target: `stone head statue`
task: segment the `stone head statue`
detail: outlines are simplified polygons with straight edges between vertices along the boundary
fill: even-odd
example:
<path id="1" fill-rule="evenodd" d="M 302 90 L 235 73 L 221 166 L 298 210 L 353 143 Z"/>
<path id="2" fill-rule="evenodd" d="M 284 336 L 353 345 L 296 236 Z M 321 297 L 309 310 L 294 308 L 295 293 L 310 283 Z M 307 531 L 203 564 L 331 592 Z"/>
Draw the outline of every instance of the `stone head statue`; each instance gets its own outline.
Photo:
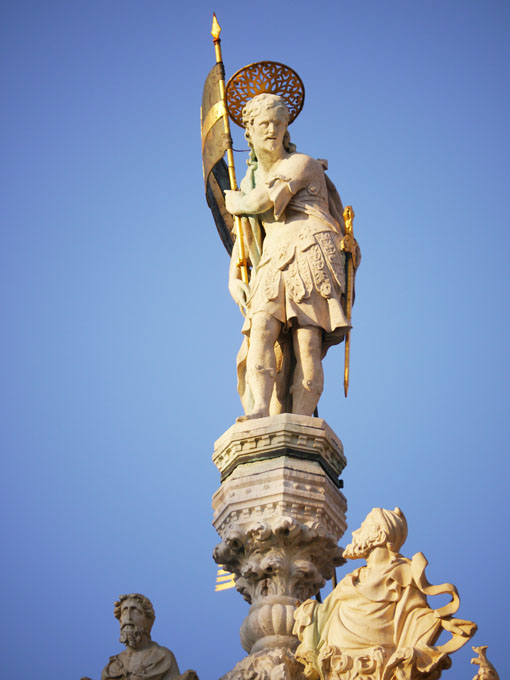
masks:
<path id="1" fill-rule="evenodd" d="M 407 537 L 407 521 L 402 511 L 397 507 L 392 511 L 380 508 L 374 508 L 367 516 L 359 529 L 352 533 L 353 541 L 345 548 L 344 557 L 348 559 L 358 559 L 366 557 L 374 548 L 383 546 L 392 552 L 398 554 Z"/>
<path id="2" fill-rule="evenodd" d="M 126 645 L 126 649 L 110 658 L 101 675 L 101 680 L 120 680 L 128 678 L 134 680 L 144 678 L 144 680 L 198 680 L 196 673 L 192 669 L 180 674 L 179 667 L 172 651 L 165 647 L 161 646 L 151 639 L 151 631 L 155 618 L 154 608 L 150 600 L 145 596 L 138 593 L 121 595 L 114 605 L 114 614 L 120 624 L 120 642 Z M 91 680 L 88 676 L 80 680 Z"/>
<path id="3" fill-rule="evenodd" d="M 253 151 L 254 149 L 254 140 L 253 138 L 255 131 L 254 127 L 257 119 L 264 114 L 268 118 L 280 121 L 284 125 L 283 142 L 284 149 L 289 152 L 295 152 L 296 146 L 290 142 L 290 135 L 287 128 L 289 122 L 290 114 L 283 97 L 269 93 L 262 93 L 254 97 L 247 103 L 242 112 L 243 124 L 245 128 L 245 137 Z"/>
<path id="4" fill-rule="evenodd" d="M 155 614 L 153 606 L 150 600 L 146 597 L 138 593 L 133 593 L 120 596 L 114 604 L 114 615 L 119 620 L 120 626 L 120 642 L 133 649 L 137 649 L 145 645 L 151 638 L 150 634 L 155 618 Z"/>

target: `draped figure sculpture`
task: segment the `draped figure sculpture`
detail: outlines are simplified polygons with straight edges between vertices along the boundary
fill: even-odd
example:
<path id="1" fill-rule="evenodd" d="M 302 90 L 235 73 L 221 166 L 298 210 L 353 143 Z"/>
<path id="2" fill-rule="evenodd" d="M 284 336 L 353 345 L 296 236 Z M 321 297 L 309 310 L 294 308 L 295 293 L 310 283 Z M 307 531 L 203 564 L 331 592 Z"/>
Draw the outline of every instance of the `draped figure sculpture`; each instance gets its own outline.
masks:
<path id="1" fill-rule="evenodd" d="M 245 310 L 246 316 L 242 331 L 245 337 L 238 358 L 238 387 L 245 414 L 240 420 L 288 412 L 310 416 L 314 413 L 324 385 L 322 361 L 329 347 L 342 341 L 350 327 L 346 314 L 346 264 L 342 241 L 345 234 L 342 203 L 336 189 L 324 172 L 328 163 L 297 152 L 288 133 L 289 112 L 282 96 L 265 93 L 256 96 L 247 103 L 243 111 L 245 134 L 251 149 L 247 172 L 238 191 L 225 191 L 228 212 L 242 217 L 243 231 L 251 275 L 249 283 L 243 282 L 238 265 L 239 257 L 239 241 L 234 244 L 230 268 L 229 289 L 234 300 Z"/>
<path id="2" fill-rule="evenodd" d="M 305 667 L 305 676 L 311 680 L 419 680 L 435 680 L 452 664 L 448 655 L 466 644 L 476 631 L 476 624 L 452 617 L 460 605 L 456 587 L 447 583 L 435 587 L 428 583 L 424 573 L 427 562 L 422 553 L 418 553 L 410 560 L 398 553 L 407 536 L 407 522 L 399 507 L 392 511 L 376 508 L 370 512 L 360 528 L 354 532 L 352 543 L 343 551 L 346 559 L 366 558 L 367 564 L 344 577 L 322 604 L 314 600 L 307 600 L 296 610 L 294 632 L 300 640 L 295 656 Z M 427 595 L 449 594 L 452 600 L 438 610 L 428 606 Z M 435 646 L 442 631 L 447 631 L 451 637 L 443 644 Z"/>

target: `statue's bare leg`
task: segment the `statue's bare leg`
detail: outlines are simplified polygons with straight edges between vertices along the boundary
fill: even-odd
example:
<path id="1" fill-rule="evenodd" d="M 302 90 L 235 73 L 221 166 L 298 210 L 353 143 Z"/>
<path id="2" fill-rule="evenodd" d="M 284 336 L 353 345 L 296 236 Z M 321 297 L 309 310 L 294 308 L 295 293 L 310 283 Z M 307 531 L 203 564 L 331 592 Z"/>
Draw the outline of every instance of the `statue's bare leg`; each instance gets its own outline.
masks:
<path id="1" fill-rule="evenodd" d="M 323 390 L 324 378 L 321 359 L 322 353 L 322 329 L 314 326 L 306 326 L 293 328 L 293 340 L 296 363 L 292 388 L 292 413 L 312 416 Z"/>
<path id="2" fill-rule="evenodd" d="M 282 323 L 265 312 L 256 312 L 252 318 L 250 332 L 250 342 L 247 359 L 247 380 L 254 398 L 254 407 L 252 411 L 239 418 L 239 421 L 268 416 L 271 399 L 276 377 L 276 362 L 274 345 L 281 331 Z"/>

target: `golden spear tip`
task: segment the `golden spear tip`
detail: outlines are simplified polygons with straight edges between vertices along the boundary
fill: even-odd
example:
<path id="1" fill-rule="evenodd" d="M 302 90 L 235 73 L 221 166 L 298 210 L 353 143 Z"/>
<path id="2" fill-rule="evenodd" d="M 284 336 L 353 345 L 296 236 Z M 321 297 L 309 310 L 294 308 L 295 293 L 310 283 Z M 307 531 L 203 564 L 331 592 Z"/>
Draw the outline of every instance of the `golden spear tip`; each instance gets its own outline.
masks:
<path id="1" fill-rule="evenodd" d="M 213 13 L 213 20 L 212 25 L 211 34 L 214 39 L 214 40 L 218 40 L 221 32 L 221 27 L 218 22 L 215 13 Z"/>

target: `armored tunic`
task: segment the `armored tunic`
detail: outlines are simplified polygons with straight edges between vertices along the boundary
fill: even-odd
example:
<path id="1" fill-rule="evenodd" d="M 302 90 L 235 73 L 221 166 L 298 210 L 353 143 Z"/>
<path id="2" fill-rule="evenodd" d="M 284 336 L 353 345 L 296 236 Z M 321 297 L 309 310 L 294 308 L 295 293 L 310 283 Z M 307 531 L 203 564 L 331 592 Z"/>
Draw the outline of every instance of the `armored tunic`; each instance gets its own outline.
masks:
<path id="1" fill-rule="evenodd" d="M 329 192 L 323 165 L 305 154 L 293 153 L 273 166 L 265 181 L 274 208 L 260 216 L 265 235 L 260 260 L 253 263 L 250 293 L 247 303 L 247 316 L 242 333 L 249 334 L 252 316 L 259 311 L 269 313 L 287 327 L 294 326 L 317 326 L 323 329 L 328 345 L 340 343 L 349 327 L 341 299 L 345 292 L 345 257 L 340 247 L 343 229 L 341 214 L 336 221 L 331 213 Z"/>
<path id="2" fill-rule="evenodd" d="M 292 382 L 292 345 L 287 331 L 292 327 L 315 326 L 323 330 L 322 358 L 329 347 L 342 341 L 350 327 L 344 311 L 346 286 L 345 257 L 340 245 L 344 233 L 343 208 L 339 195 L 324 171 L 326 163 L 299 153 L 290 153 L 287 157 L 276 163 L 264 179 L 273 207 L 264 214 L 243 218 L 243 227 L 249 259 L 252 266 L 249 295 L 246 306 L 246 318 L 242 330 L 245 337 L 237 358 L 238 390 L 246 413 L 253 407 L 253 400 L 246 376 L 246 362 L 252 318 L 258 312 L 268 313 L 282 323 L 282 333 L 275 347 L 277 363 L 277 379 L 270 412 L 284 412 L 290 409 L 290 386 Z M 252 163 L 240 187 L 246 195 L 256 186 L 256 163 Z"/>

